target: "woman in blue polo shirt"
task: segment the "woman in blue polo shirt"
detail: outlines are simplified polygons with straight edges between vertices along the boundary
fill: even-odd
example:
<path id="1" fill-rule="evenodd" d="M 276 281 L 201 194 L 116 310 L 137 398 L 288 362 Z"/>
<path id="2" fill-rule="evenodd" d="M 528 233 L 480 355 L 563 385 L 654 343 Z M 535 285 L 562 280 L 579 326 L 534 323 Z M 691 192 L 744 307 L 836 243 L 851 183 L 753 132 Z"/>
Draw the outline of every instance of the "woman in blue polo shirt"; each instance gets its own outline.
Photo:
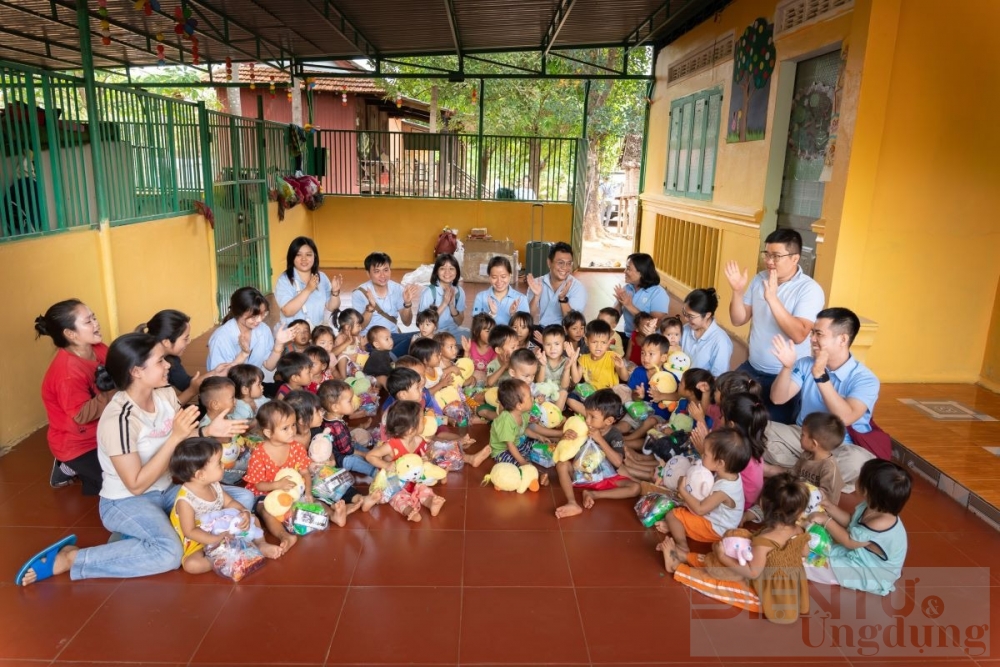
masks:
<path id="1" fill-rule="evenodd" d="M 433 307 L 439 314 L 438 330 L 452 334 L 459 340 L 463 337 L 470 338 L 469 329 L 460 327 L 465 318 L 466 296 L 461 284 L 461 269 L 457 260 L 452 254 L 444 253 L 436 258 L 433 268 L 429 286 L 422 291 L 417 312 Z"/>
<path id="2" fill-rule="evenodd" d="M 640 312 L 648 312 L 659 320 L 666 317 L 669 309 L 670 299 L 665 289 L 660 284 L 660 278 L 651 255 L 644 253 L 634 253 L 628 257 L 625 269 L 625 284 L 615 287 L 616 307 L 623 313 L 624 331 L 626 338 L 630 338 L 635 328 L 634 321 L 635 315 Z"/>
<path id="3" fill-rule="evenodd" d="M 513 314 L 520 311 L 530 312 L 530 305 L 526 296 L 510 287 L 510 282 L 513 275 L 512 267 L 509 260 L 502 256 L 493 256 L 487 267 L 491 287 L 478 293 L 475 299 L 473 307 L 473 314 L 486 313 L 492 316 L 497 325 L 508 325 Z"/>
<path id="4" fill-rule="evenodd" d="M 324 323 L 324 312 L 337 310 L 340 306 L 341 276 L 337 275 L 332 280 L 319 270 L 319 256 L 317 247 L 311 238 L 301 236 L 294 239 L 289 246 L 286 258 L 286 270 L 280 274 L 275 283 L 274 292 L 275 298 L 280 310 L 280 319 L 283 324 L 299 319 L 304 319 L 313 327 Z"/>
<path id="5" fill-rule="evenodd" d="M 716 377 L 730 370 L 730 365 L 733 347 L 730 337 L 717 323 L 714 316 L 718 306 L 718 296 L 714 288 L 692 290 L 685 299 L 682 311 L 682 318 L 687 321 L 682 330 L 681 347 L 691 358 L 692 368 L 701 368 L 709 371 Z"/>

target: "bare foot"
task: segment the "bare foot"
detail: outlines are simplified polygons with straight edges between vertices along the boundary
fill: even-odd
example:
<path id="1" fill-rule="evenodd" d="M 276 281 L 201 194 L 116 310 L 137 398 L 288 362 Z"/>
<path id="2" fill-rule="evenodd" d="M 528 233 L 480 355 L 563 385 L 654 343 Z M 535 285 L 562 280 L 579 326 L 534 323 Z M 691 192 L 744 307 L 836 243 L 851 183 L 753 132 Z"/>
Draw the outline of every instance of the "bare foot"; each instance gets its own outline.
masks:
<path id="1" fill-rule="evenodd" d="M 464 461 L 473 467 L 477 467 L 483 463 L 489 456 L 491 452 L 491 448 L 489 446 L 485 446 L 478 452 L 471 455 L 463 455 Z"/>
<path id="2" fill-rule="evenodd" d="M 415 508 L 417 509 L 413 509 L 407 517 L 407 520 L 413 522 L 420 522 L 422 519 L 419 508 Z"/>
<path id="3" fill-rule="evenodd" d="M 278 545 L 271 544 L 262 539 L 255 542 L 259 550 L 264 557 L 271 559 L 279 559 L 284 552 L 282 548 Z"/>
<path id="4" fill-rule="evenodd" d="M 655 529 L 659 532 L 665 534 L 669 534 L 669 529 L 667 524 L 665 520 L 660 520 L 662 521 L 657 521 L 654 525 Z"/>
<path id="5" fill-rule="evenodd" d="M 279 545 L 283 553 L 287 553 L 296 543 L 298 539 L 298 536 L 286 532 L 284 535 L 280 536 L 280 540 Z"/>
<path id="6" fill-rule="evenodd" d="M 555 511 L 555 516 L 558 518 L 567 518 L 581 514 L 584 510 L 575 502 L 570 502 L 558 507 Z"/>
<path id="7" fill-rule="evenodd" d="M 372 494 L 364 496 L 361 506 L 362 511 L 368 513 L 377 503 L 377 498 Z"/>
<path id="8" fill-rule="evenodd" d="M 662 552 L 664 560 L 664 564 L 665 568 L 668 573 L 674 573 L 678 567 L 683 561 L 677 549 L 674 540 L 668 536 L 661 543 L 657 545 L 656 549 Z"/>
<path id="9" fill-rule="evenodd" d="M 73 545 L 68 545 L 57 552 L 52 572 L 54 576 L 67 572 L 75 561 L 79 548 Z M 27 586 L 37 581 L 37 575 L 33 569 L 29 569 L 22 579 L 22 586 Z"/>
<path id="10" fill-rule="evenodd" d="M 583 502 L 583 509 L 590 509 L 595 505 L 596 499 L 591 491 L 587 490 L 582 492 Z"/>
<path id="11" fill-rule="evenodd" d="M 539 482 L 540 486 L 549 486 L 549 477 L 548 473 L 542 473 L 539 477 Z"/>
<path id="12" fill-rule="evenodd" d="M 332 522 L 340 527 L 344 527 L 346 524 L 347 511 L 346 510 L 346 503 L 342 500 L 335 503 L 332 507 L 328 508 L 328 514 Z"/>
<path id="13" fill-rule="evenodd" d="M 429 508 L 431 516 L 434 517 L 438 516 L 442 508 L 446 501 L 446 499 L 440 496 L 434 496 L 430 501 Z"/>
<path id="14" fill-rule="evenodd" d="M 352 502 L 346 505 L 346 514 L 349 515 L 355 512 L 360 509 L 362 509 L 362 505 L 365 497 L 363 496 L 357 495 L 353 498 Z"/>

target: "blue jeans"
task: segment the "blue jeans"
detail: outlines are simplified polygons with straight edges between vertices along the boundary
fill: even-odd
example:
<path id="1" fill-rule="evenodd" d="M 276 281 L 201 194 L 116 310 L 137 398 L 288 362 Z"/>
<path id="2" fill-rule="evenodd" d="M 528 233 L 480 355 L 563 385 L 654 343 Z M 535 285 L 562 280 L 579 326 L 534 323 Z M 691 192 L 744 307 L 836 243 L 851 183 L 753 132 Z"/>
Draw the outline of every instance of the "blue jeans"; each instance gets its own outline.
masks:
<path id="1" fill-rule="evenodd" d="M 786 424 L 795 424 L 798 416 L 800 405 L 800 394 L 796 395 L 786 403 L 781 405 L 776 405 L 771 402 L 770 396 L 771 388 L 777 376 L 776 374 L 771 374 L 760 371 L 753 367 L 749 361 L 745 361 L 735 370 L 745 372 L 762 386 L 764 403 L 767 407 L 771 421 Z"/>
<path id="2" fill-rule="evenodd" d="M 392 352 L 395 356 L 397 358 L 408 354 L 410 345 L 412 338 L 416 335 L 414 331 L 407 333 L 392 333 L 392 338 L 394 346 Z"/>
<path id="3" fill-rule="evenodd" d="M 180 486 L 174 485 L 163 491 L 149 491 L 143 494 L 116 500 L 101 498 L 99 508 L 102 522 L 107 530 L 123 534 L 123 540 L 80 550 L 70 572 L 71 579 L 112 578 L 128 578 L 152 575 L 176 569 L 180 566 L 183 553 L 181 542 L 168 517 Z M 239 503 L 250 509 L 253 504 L 252 494 L 245 489 L 234 487 L 224 487 L 225 491 Z"/>

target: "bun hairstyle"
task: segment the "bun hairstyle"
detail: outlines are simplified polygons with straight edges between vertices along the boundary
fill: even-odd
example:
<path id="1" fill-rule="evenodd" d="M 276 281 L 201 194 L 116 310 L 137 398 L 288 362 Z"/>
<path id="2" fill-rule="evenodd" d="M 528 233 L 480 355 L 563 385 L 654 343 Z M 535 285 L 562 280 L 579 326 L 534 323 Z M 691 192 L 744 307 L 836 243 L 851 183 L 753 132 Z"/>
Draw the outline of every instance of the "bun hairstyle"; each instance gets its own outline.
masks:
<path id="1" fill-rule="evenodd" d="M 176 310 L 164 310 L 158 312 L 147 322 L 141 324 L 134 330 L 138 333 L 145 333 L 153 336 L 159 341 L 168 340 L 172 345 L 183 335 L 190 321 L 190 316 Z"/>
<path id="2" fill-rule="evenodd" d="M 141 333 L 132 333 L 122 335 L 113 342 L 109 348 L 106 361 L 106 369 L 117 388 L 122 391 L 126 390 L 132 383 L 131 372 L 133 368 L 140 367 L 146 363 L 158 342 L 153 336 Z"/>
<path id="3" fill-rule="evenodd" d="M 36 334 L 36 339 L 41 336 L 50 336 L 57 348 L 66 348 L 71 344 L 64 334 L 65 330 L 75 330 L 76 324 L 76 309 L 84 303 L 78 299 L 70 299 L 56 303 L 49 307 L 45 314 L 35 318 L 34 327 Z"/>
<path id="4" fill-rule="evenodd" d="M 696 289 L 689 293 L 685 299 L 684 302 L 687 307 L 702 316 L 710 314 L 714 316 L 719 304 L 719 300 L 715 289 L 711 287 L 702 289 Z"/>

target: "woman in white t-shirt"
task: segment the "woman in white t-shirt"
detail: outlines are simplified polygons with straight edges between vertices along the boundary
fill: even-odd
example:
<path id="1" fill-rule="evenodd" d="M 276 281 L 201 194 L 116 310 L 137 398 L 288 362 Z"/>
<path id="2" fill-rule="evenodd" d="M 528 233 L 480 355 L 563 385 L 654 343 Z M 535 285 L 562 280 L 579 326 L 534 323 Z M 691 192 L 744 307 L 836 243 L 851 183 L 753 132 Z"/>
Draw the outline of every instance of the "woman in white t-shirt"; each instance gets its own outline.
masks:
<path id="1" fill-rule="evenodd" d="M 155 574 L 179 568 L 183 550 L 168 517 L 179 487 L 171 482 L 167 466 L 176 446 L 185 439 L 196 435 L 229 438 L 246 430 L 248 422 L 220 418 L 203 428 L 198 428 L 198 409 L 194 406 L 181 409 L 174 391 L 167 381 L 169 367 L 164 346 L 149 334 L 133 333 L 121 336 L 112 343 L 107 354 L 106 367 L 119 390 L 105 408 L 97 427 L 98 457 L 103 473 L 103 483 L 99 508 L 103 525 L 109 531 L 124 536 L 120 541 L 78 550 L 73 535 L 41 552 L 27 563 L 18 576 L 18 583 L 25 585 L 68 571 L 72 579 L 137 577 Z M 249 510 L 253 502 L 252 495 L 244 489 L 226 487 L 226 491 Z"/>

